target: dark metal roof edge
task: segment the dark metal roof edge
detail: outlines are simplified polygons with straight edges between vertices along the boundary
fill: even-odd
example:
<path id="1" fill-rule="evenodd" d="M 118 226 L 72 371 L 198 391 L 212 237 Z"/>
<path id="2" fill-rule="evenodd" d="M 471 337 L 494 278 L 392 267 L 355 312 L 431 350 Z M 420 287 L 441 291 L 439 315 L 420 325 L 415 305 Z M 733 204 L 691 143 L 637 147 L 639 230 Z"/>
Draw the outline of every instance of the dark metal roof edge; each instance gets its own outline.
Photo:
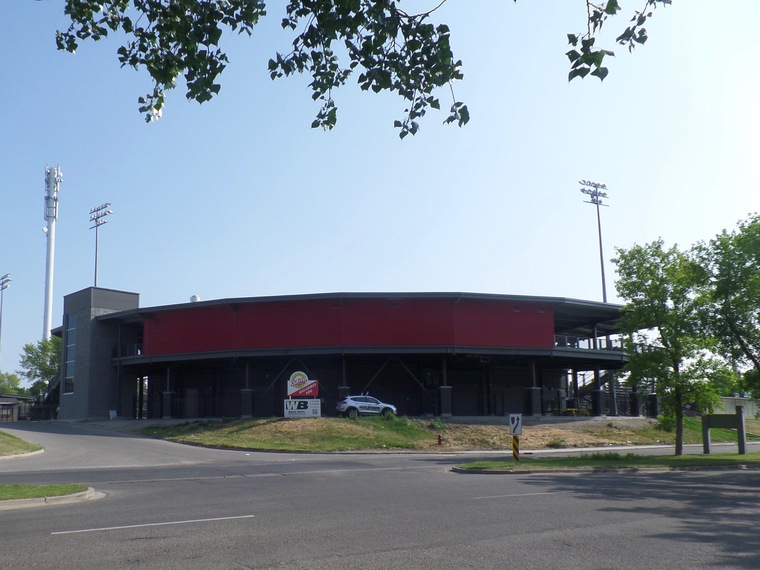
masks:
<path id="1" fill-rule="evenodd" d="M 507 302 L 544 303 L 556 308 L 562 306 L 592 308 L 603 310 L 608 309 L 611 313 L 622 311 L 623 305 L 570 298 L 557 297 L 460 292 L 335 292 L 333 293 L 322 293 L 253 297 L 228 298 L 131 309 L 98 316 L 97 320 L 106 320 L 123 318 L 131 316 L 146 316 L 154 313 L 172 311 L 200 307 L 211 307 L 223 305 L 230 305 L 318 300 L 339 299 L 403 299 L 407 298 L 418 299 L 465 299 L 496 300 Z"/>

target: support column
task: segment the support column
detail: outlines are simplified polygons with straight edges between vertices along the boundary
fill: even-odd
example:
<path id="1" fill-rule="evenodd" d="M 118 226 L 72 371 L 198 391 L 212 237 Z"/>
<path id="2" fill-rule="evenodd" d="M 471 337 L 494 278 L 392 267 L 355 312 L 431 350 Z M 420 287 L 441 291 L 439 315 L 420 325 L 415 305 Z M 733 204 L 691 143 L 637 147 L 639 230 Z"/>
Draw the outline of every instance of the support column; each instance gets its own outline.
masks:
<path id="1" fill-rule="evenodd" d="M 241 418 L 252 418 L 254 409 L 254 390 L 249 388 L 241 389 Z"/>
<path id="2" fill-rule="evenodd" d="M 597 366 L 594 371 L 594 389 L 591 393 L 592 397 L 592 416 L 603 416 L 606 411 L 604 404 L 604 393 L 601 387 L 600 370 Z M 594 346 L 596 347 L 597 340 L 594 337 Z"/>
<path id="3" fill-rule="evenodd" d="M 189 418 L 198 418 L 198 389 L 187 389 L 184 391 L 185 395 L 184 417 Z"/>
<path id="4" fill-rule="evenodd" d="M 542 416 L 541 388 L 535 387 L 531 387 L 527 388 L 528 396 L 528 415 L 535 416 Z"/>
<path id="5" fill-rule="evenodd" d="M 437 389 L 439 390 L 439 399 L 440 415 L 445 417 L 449 417 L 453 415 L 452 387 L 448 386 L 441 386 Z"/>
<path id="6" fill-rule="evenodd" d="M 614 416 L 620 415 L 618 413 L 617 401 L 616 396 L 616 388 L 614 376 L 608 371 L 609 376 L 608 383 L 608 390 L 610 399 L 611 409 L 611 415 Z"/>
<path id="7" fill-rule="evenodd" d="M 633 386 L 631 394 L 630 407 L 630 415 L 634 417 L 639 417 L 641 413 L 641 407 L 640 396 L 636 387 L 637 386 Z"/>
<path id="8" fill-rule="evenodd" d="M 445 417 L 449 417 L 453 415 L 453 406 L 452 387 L 448 385 L 447 370 L 447 364 L 445 356 L 441 358 L 441 386 L 439 386 L 438 398 L 439 406 L 439 414 Z"/>
<path id="9" fill-rule="evenodd" d="M 143 414 L 145 394 L 145 389 L 144 391 L 145 384 L 144 377 L 140 376 L 138 379 L 138 401 L 137 406 L 135 412 L 136 419 L 144 419 Z"/>
<path id="10" fill-rule="evenodd" d="M 592 400 L 592 416 L 602 416 L 606 411 L 604 404 L 604 391 L 600 389 L 595 389 L 591 392 Z"/>
<path id="11" fill-rule="evenodd" d="M 171 391 L 171 369 L 167 367 L 166 374 L 166 390 L 162 394 L 162 419 L 172 419 L 172 404 L 173 400 L 174 392 Z"/>
<path id="12" fill-rule="evenodd" d="M 346 363 L 345 355 L 342 355 L 342 371 L 341 384 L 338 388 L 338 401 L 343 399 L 350 395 L 350 387 L 347 382 Z"/>
<path id="13" fill-rule="evenodd" d="M 531 383 L 531 387 L 528 390 L 528 414 L 534 416 L 538 416 L 542 415 L 542 389 L 538 385 L 538 376 L 535 361 L 531 361 L 529 365 L 529 371 Z"/>
<path id="14" fill-rule="evenodd" d="M 162 399 L 162 419 L 172 419 L 172 407 L 174 392 L 166 391 L 161 393 Z"/>

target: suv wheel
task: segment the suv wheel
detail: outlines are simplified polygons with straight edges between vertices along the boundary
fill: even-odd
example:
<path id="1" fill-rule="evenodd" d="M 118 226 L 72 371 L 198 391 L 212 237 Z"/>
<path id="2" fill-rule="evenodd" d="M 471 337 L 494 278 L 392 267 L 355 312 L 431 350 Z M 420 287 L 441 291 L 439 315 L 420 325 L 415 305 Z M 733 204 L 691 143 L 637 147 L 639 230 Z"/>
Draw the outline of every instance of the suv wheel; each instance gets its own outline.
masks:
<path id="1" fill-rule="evenodd" d="M 359 414 L 357 409 L 355 408 L 349 408 L 347 411 L 347 416 L 352 419 L 353 419 L 357 418 Z"/>

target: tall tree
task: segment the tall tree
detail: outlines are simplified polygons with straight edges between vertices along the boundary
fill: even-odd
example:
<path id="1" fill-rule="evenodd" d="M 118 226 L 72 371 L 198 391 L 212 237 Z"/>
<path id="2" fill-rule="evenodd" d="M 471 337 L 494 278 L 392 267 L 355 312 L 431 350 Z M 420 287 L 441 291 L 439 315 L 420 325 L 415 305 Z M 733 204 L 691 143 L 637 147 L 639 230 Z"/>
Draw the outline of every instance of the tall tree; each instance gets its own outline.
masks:
<path id="1" fill-rule="evenodd" d="M 718 342 L 723 354 L 741 367 L 754 367 L 754 377 L 760 376 L 760 216 L 755 214 L 740 222 L 736 230 L 730 232 L 724 231 L 708 243 L 700 243 L 695 246 L 696 256 L 705 271 L 703 285 L 706 297 L 705 314 L 706 325 Z"/>
<path id="2" fill-rule="evenodd" d="M 628 344 L 630 380 L 633 384 L 654 382 L 666 414 L 675 417 L 676 438 L 675 455 L 683 454 L 683 417 L 685 404 L 694 404 L 702 411 L 710 412 L 721 394 L 730 389 L 731 375 L 721 361 L 714 358 L 705 349 L 711 342 L 700 322 L 699 306 L 703 298 L 697 291 L 700 275 L 699 267 L 684 253 L 673 247 L 667 250 L 661 240 L 642 246 L 637 245 L 627 250 L 617 249 L 617 256 L 614 260 L 618 270 L 617 292 L 626 301 L 620 328 L 631 337 Z"/>
<path id="3" fill-rule="evenodd" d="M 15 395 L 24 394 L 25 392 L 24 388 L 20 386 L 21 379 L 19 376 L 13 373 L 0 372 L 0 394 L 11 395 Z"/>
<path id="4" fill-rule="evenodd" d="M 271 78 L 305 72 L 311 75 L 312 98 L 322 104 L 312 127 L 332 128 L 337 122 L 337 110 L 333 97 L 334 90 L 343 85 L 356 70 L 358 83 L 363 90 L 396 92 L 406 102 L 402 119 L 394 122 L 401 138 L 418 131 L 418 120 L 431 108 L 438 109 L 441 103 L 434 92 L 445 85 L 451 90 L 452 101 L 446 123 L 466 124 L 469 119 L 468 107 L 454 96 L 452 82 L 463 77 L 462 62 L 455 57 L 450 46 L 450 31 L 448 25 L 432 23 L 432 15 L 449 0 L 430 0 L 430 9 L 410 14 L 401 8 L 402 0 L 292 0 L 287 4 L 281 24 L 284 29 L 295 33 L 290 53 L 273 56 L 268 65 Z M 223 31 L 251 34 L 260 19 L 266 15 L 266 2 L 262 0 L 66 0 L 65 13 L 72 19 L 70 28 L 57 34 L 58 49 L 74 52 L 81 40 L 99 40 L 115 32 L 126 35 L 125 43 L 117 50 L 121 65 L 146 69 L 154 84 L 153 92 L 138 99 L 141 111 L 150 122 L 162 114 L 167 91 L 175 87 L 180 76 L 184 77 L 187 98 L 202 102 L 209 100 L 221 89 L 217 79 L 228 63 L 227 55 L 220 47 Z M 602 79 L 608 74 L 603 60 L 614 52 L 595 46 L 597 33 L 608 19 L 621 11 L 618 0 L 585 1 L 587 28 L 584 33 L 567 34 L 572 48 L 567 54 L 571 64 L 570 79 L 592 75 Z M 657 4 L 670 4 L 672 0 L 640 0 L 642 6 L 616 41 L 629 49 L 647 41 L 645 24 Z"/>
<path id="5" fill-rule="evenodd" d="M 62 352 L 61 339 L 56 336 L 49 339 L 40 341 L 35 344 L 29 343 L 24 345 L 20 359 L 21 368 L 18 372 L 22 377 L 32 384 L 32 391 L 45 391 L 59 374 L 62 362 Z"/>

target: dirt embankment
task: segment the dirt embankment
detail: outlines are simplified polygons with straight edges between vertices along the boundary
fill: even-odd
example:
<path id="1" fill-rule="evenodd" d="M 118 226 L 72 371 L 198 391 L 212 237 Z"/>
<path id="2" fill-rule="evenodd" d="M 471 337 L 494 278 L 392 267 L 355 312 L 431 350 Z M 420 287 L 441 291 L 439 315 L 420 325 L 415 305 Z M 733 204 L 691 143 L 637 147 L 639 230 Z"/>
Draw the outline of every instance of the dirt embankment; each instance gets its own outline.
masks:
<path id="1" fill-rule="evenodd" d="M 642 418 L 604 418 L 582 419 L 570 418 L 557 420 L 529 420 L 523 428 L 520 444 L 521 449 L 567 448 L 667 443 L 668 435 L 656 429 L 657 420 Z M 490 449 L 499 448 L 506 449 L 511 447 L 511 438 L 505 421 L 483 419 L 479 421 L 469 417 L 467 423 L 457 421 L 447 422 L 446 445 L 451 449 Z"/>

